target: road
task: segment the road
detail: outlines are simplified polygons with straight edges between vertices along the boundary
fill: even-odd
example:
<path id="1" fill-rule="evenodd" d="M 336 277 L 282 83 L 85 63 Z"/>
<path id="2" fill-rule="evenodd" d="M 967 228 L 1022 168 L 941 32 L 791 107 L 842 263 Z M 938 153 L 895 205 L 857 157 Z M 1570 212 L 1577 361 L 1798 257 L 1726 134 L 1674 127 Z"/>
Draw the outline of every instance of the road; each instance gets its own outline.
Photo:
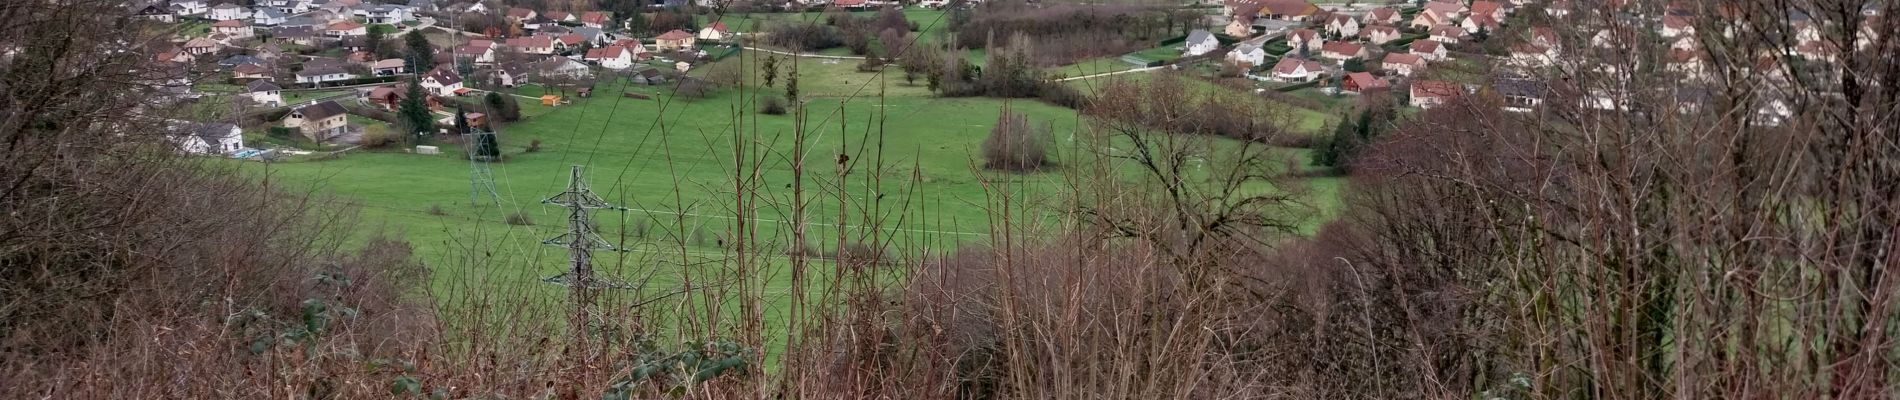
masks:
<path id="1" fill-rule="evenodd" d="M 866 58 L 862 56 L 841 56 L 825 55 L 805 53 L 797 53 L 787 52 L 756 47 L 749 47 L 746 49 L 774 54 L 810 58 L 846 59 L 853 60 L 862 60 Z"/>

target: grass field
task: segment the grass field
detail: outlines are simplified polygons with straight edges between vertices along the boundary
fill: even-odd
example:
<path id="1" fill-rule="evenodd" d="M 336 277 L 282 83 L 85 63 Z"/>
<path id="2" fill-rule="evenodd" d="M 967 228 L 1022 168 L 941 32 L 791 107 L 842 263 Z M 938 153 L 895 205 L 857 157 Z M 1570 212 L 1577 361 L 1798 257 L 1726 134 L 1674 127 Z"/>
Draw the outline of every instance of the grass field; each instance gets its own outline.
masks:
<path id="1" fill-rule="evenodd" d="M 855 63 L 806 59 L 798 66 L 805 111 L 802 136 L 792 116 L 754 115 L 750 96 L 729 88 L 698 101 L 662 95 L 648 101 L 620 96 L 624 92 L 661 93 L 660 88 L 602 81 L 593 98 L 573 99 L 573 104 L 549 109 L 522 99 L 525 120 L 499 129 L 506 160 L 491 167 L 499 205 L 484 194 L 471 206 L 471 166 L 456 143 L 441 140 L 442 155 L 420 155 L 394 151 L 353 153 L 335 160 L 272 164 L 245 163 L 242 168 L 270 180 L 277 187 L 334 195 L 360 206 L 365 232 L 398 232 L 418 247 L 418 254 L 434 271 L 431 294 L 452 299 L 495 292 L 521 293 L 550 302 L 561 298 L 562 288 L 536 281 L 565 270 L 564 250 L 540 243 L 566 229 L 565 212 L 538 202 L 564 188 L 571 165 L 585 166 L 586 180 L 601 197 L 630 209 L 596 213 L 598 232 L 629 252 L 597 254 L 598 269 L 608 275 L 642 280 L 650 274 L 649 291 L 677 287 L 691 271 L 717 267 L 730 256 L 724 246 L 736 222 L 738 184 L 759 196 L 749 202 L 760 251 L 773 261 L 761 278 L 768 293 L 784 293 L 790 281 L 778 254 L 791 247 L 793 158 L 804 156 L 807 233 L 819 245 L 876 240 L 908 254 L 945 251 L 961 244 L 984 242 L 993 223 L 995 193 L 1010 193 L 1016 206 L 1037 205 L 1017 222 L 1053 220 L 1047 205 L 1062 204 L 1071 191 L 1061 171 L 1022 175 L 983 171 L 977 150 L 1003 106 L 1052 128 L 1057 164 L 1078 160 L 1075 128 L 1081 120 L 1074 111 L 1029 100 L 933 97 L 920 85 L 903 84 L 901 75 L 855 72 Z M 1340 180 L 1312 179 L 1312 200 L 1322 210 L 1309 220 L 1309 229 L 1330 218 Z M 766 327 L 779 326 L 786 298 L 769 296 Z M 521 226 L 505 223 L 516 212 L 532 222 Z M 755 52 L 720 63 L 751 62 Z M 782 94 L 782 76 L 766 94 Z M 541 94 L 531 85 L 517 91 L 524 96 Z M 525 151 L 530 142 L 539 142 L 539 152 Z"/>

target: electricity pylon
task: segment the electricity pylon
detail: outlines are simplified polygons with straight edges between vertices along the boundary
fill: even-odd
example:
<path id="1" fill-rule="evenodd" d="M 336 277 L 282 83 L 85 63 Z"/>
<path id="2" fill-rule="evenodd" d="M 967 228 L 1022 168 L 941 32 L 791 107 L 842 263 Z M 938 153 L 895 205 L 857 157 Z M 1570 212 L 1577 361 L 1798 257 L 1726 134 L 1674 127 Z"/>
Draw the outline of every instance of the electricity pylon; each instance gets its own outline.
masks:
<path id="1" fill-rule="evenodd" d="M 575 164 L 571 169 L 569 184 L 565 191 L 546 199 L 541 203 L 562 206 L 568 210 L 568 232 L 546 240 L 542 243 L 566 248 L 570 258 L 570 270 L 543 280 L 569 287 L 573 302 L 572 326 L 578 339 L 584 340 L 586 327 L 591 320 L 589 310 L 592 306 L 595 289 L 616 288 L 625 286 L 595 277 L 592 265 L 592 252 L 596 250 L 619 251 L 616 247 L 594 233 L 590 212 L 601 209 L 626 210 L 608 203 L 591 191 L 583 179 L 581 166 Z"/>

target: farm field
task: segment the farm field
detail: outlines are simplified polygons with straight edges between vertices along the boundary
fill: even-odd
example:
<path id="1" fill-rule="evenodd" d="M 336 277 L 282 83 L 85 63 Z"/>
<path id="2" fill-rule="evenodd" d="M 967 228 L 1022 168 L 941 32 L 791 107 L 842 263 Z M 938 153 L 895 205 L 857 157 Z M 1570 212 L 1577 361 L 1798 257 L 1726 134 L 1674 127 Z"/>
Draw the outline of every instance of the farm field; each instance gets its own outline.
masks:
<path id="1" fill-rule="evenodd" d="M 1082 159 L 1075 128 L 1083 122 L 1075 111 L 1031 100 L 934 97 L 920 83 L 906 84 L 899 73 L 857 73 L 855 62 L 805 59 L 800 60 L 800 97 L 805 103 L 802 135 L 793 116 L 755 114 L 755 94 L 782 95 L 785 66 L 773 88 L 758 90 L 757 75 L 744 93 L 729 87 L 701 100 L 667 95 L 665 88 L 602 80 L 591 98 L 571 98 L 572 104 L 549 108 L 520 97 L 525 120 L 502 127 L 498 133 L 506 160 L 491 166 L 499 205 L 483 192 L 471 206 L 471 165 L 455 142 L 438 140 L 442 155 L 420 155 L 399 151 L 355 152 L 336 159 L 272 164 L 245 163 L 240 167 L 284 189 L 333 195 L 358 207 L 366 238 L 377 232 L 398 233 L 417 246 L 417 255 L 434 269 L 430 294 L 439 298 L 468 299 L 495 292 L 528 292 L 535 298 L 558 301 L 565 289 L 538 281 L 566 270 L 565 250 L 540 243 L 567 230 L 566 211 L 539 202 L 563 189 L 572 166 L 583 166 L 587 183 L 603 198 L 629 210 L 597 212 L 595 226 L 603 237 L 626 251 L 597 254 L 597 269 L 607 276 L 646 283 L 648 291 L 664 291 L 717 272 L 722 260 L 728 260 L 742 184 L 757 197 L 747 197 L 755 255 L 769 261 L 761 279 L 768 293 L 785 293 L 791 282 L 782 255 L 795 247 L 791 238 L 794 198 L 805 202 L 807 243 L 828 249 L 841 243 L 871 243 L 907 254 L 937 253 L 988 240 L 998 196 L 1008 192 L 1015 207 L 1025 207 L 1014 224 L 1045 224 L 1072 191 L 1062 171 L 1019 175 L 981 170 L 979 148 L 1003 107 L 1050 127 L 1058 165 Z M 1306 224 L 1310 230 L 1331 217 L 1342 180 L 1319 178 L 1304 183 L 1318 209 Z M 788 300 L 768 297 L 767 327 L 777 325 Z M 794 159 L 803 156 L 805 193 L 794 193 Z M 758 53 L 748 52 L 718 63 L 750 63 Z M 527 85 L 514 94 L 539 97 L 541 88 Z M 650 101 L 620 95 L 629 92 L 652 95 Z M 1304 159 L 1303 150 L 1284 150 L 1287 155 Z"/>

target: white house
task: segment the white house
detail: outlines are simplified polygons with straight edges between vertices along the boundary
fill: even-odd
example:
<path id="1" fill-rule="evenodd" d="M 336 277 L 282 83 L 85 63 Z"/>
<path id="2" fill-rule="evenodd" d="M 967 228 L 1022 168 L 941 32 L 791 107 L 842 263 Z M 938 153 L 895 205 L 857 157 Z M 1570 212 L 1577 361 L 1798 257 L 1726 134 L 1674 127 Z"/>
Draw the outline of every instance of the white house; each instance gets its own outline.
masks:
<path id="1" fill-rule="evenodd" d="M 1426 67 L 1427 63 L 1423 58 L 1415 54 L 1401 53 L 1391 53 L 1386 55 L 1382 63 L 1382 68 L 1402 76 L 1410 76 Z"/>
<path id="2" fill-rule="evenodd" d="M 281 95 L 281 87 L 267 80 L 255 80 L 246 87 L 246 95 L 251 98 L 253 102 L 263 105 L 275 107 L 284 105 Z"/>
<path id="3" fill-rule="evenodd" d="M 363 36 L 367 34 L 367 30 L 365 26 L 359 23 L 348 20 L 332 24 L 325 28 L 324 35 L 339 38 L 350 37 Z"/>
<path id="4" fill-rule="evenodd" d="M 706 27 L 701 29 L 697 35 L 699 40 L 718 41 L 722 41 L 726 40 L 729 34 L 727 26 L 722 22 L 716 22 Z"/>
<path id="5" fill-rule="evenodd" d="M 613 69 L 624 69 L 632 67 L 634 59 L 633 54 L 623 47 L 615 46 L 608 46 L 603 48 L 593 49 L 588 51 L 584 58 L 586 60 L 597 64 L 604 68 Z"/>
<path id="6" fill-rule="evenodd" d="M 1227 54 L 1226 59 L 1230 62 L 1243 65 L 1249 68 L 1261 65 L 1264 61 L 1267 53 L 1259 44 L 1249 43 L 1242 43 Z"/>
<path id="7" fill-rule="evenodd" d="M 171 6 L 178 15 L 193 15 L 205 13 L 210 9 L 206 0 L 176 0 L 171 3 Z"/>
<path id="8" fill-rule="evenodd" d="M 1412 42 L 1409 47 L 1411 53 L 1419 56 L 1428 61 L 1437 61 L 1444 60 L 1448 55 L 1448 51 L 1443 45 L 1436 41 L 1428 39 L 1423 39 Z"/>
<path id="9" fill-rule="evenodd" d="M 1344 14 L 1334 14 L 1326 24 L 1327 31 L 1342 37 L 1356 37 L 1361 27 L 1360 23 L 1352 16 Z"/>
<path id="10" fill-rule="evenodd" d="M 252 24 L 258 26 L 275 26 L 284 23 L 287 18 L 285 14 L 278 10 L 273 8 L 263 8 L 252 14 Z"/>
<path id="11" fill-rule="evenodd" d="M 308 68 L 296 74 L 296 82 L 301 84 L 306 83 L 315 85 L 319 85 L 323 83 L 353 79 L 354 75 L 340 68 L 327 67 L 325 68 Z"/>
<path id="12" fill-rule="evenodd" d="M 537 35 L 528 37 L 510 38 L 506 40 L 505 45 L 511 50 L 520 53 L 542 55 L 554 54 L 554 41 L 551 37 Z"/>
<path id="13" fill-rule="evenodd" d="M 444 97 L 458 95 L 462 88 L 463 79 L 451 68 L 445 68 L 439 67 L 420 79 L 420 83 L 423 88 L 435 95 Z"/>
<path id="14" fill-rule="evenodd" d="M 1325 40 L 1321 37 L 1317 31 L 1310 29 L 1298 29 L 1288 32 L 1285 36 L 1290 53 L 1296 54 L 1303 45 L 1305 45 L 1309 53 L 1315 53 L 1325 44 Z"/>
<path id="15" fill-rule="evenodd" d="M 1375 26 L 1367 26 L 1361 31 L 1368 42 L 1377 45 L 1383 45 L 1392 41 L 1397 40 L 1402 36 L 1401 32 L 1396 28 L 1388 26 Z"/>
<path id="16" fill-rule="evenodd" d="M 365 19 L 372 24 L 399 24 L 405 22 L 417 20 L 412 9 L 406 6 L 390 5 L 380 5 L 365 10 Z"/>
<path id="17" fill-rule="evenodd" d="M 1324 72 L 1322 64 L 1316 61 L 1298 59 L 1298 58 L 1289 57 L 1281 59 L 1271 72 L 1273 78 L 1289 82 L 1305 82 L 1314 80 L 1321 76 Z"/>
<path id="18" fill-rule="evenodd" d="M 179 127 L 172 137 L 181 152 L 188 154 L 209 155 L 228 155 L 236 152 L 244 147 L 241 128 L 233 124 L 225 123 L 193 123 Z"/>
<path id="19" fill-rule="evenodd" d="M 494 63 L 495 57 L 493 47 L 485 45 L 468 44 L 456 48 L 453 53 L 454 57 L 461 59 L 466 59 L 479 64 L 485 64 Z"/>
<path id="20" fill-rule="evenodd" d="M 1409 91 L 1410 105 L 1424 109 L 1428 109 L 1445 103 L 1449 100 L 1464 94 L 1462 87 L 1454 83 L 1443 81 L 1422 80 L 1412 83 Z"/>
<path id="21" fill-rule="evenodd" d="M 223 4 L 215 7 L 211 7 L 206 15 L 206 18 L 219 21 L 249 19 L 252 13 L 244 7 L 232 4 Z"/>
<path id="22" fill-rule="evenodd" d="M 1209 53 L 1215 50 L 1219 47 L 1219 41 L 1213 34 L 1205 30 L 1197 29 L 1189 34 L 1186 41 L 1182 44 L 1185 46 L 1184 54 L 1188 56 L 1197 56 Z"/>

